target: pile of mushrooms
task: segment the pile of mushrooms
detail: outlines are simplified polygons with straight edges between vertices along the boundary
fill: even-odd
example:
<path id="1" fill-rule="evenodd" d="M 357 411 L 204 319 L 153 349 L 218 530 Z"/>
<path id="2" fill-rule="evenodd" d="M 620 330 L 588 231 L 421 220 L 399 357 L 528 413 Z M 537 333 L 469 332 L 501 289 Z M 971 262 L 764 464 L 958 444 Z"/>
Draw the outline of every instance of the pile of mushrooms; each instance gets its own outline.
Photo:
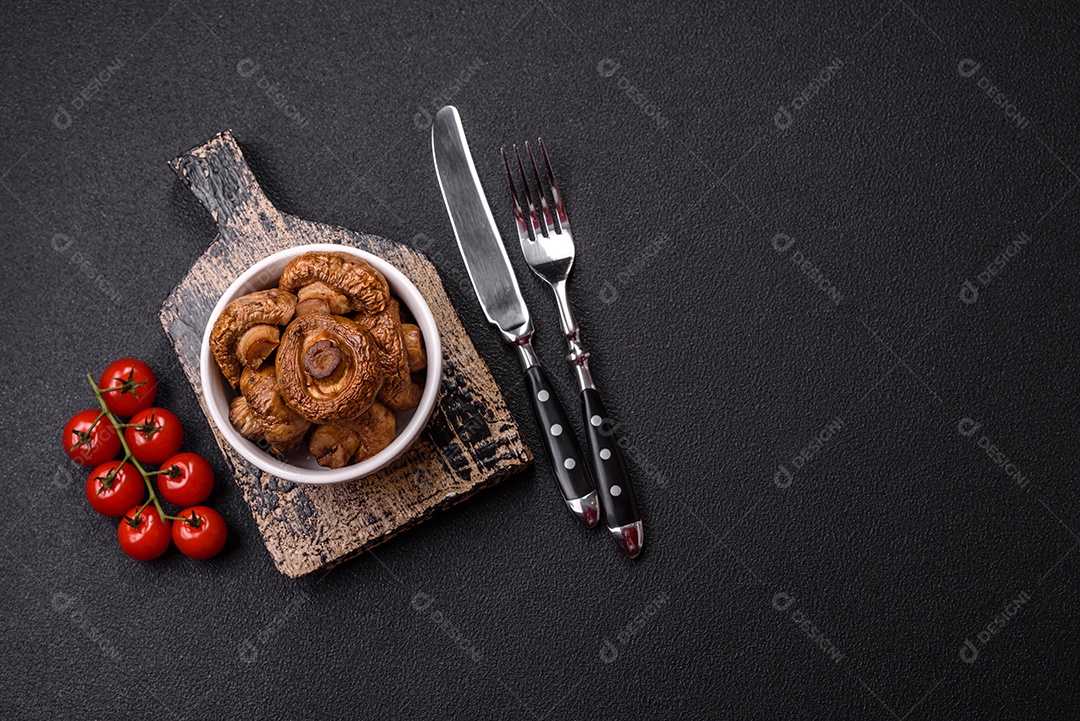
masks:
<path id="1" fill-rule="evenodd" d="M 228 304 L 214 324 L 210 338 L 210 348 L 225 378 L 241 393 L 231 401 L 229 419 L 245 438 L 262 443 L 279 456 L 288 456 L 305 443 L 320 465 L 337 468 L 369 458 L 390 444 L 396 434 L 395 412 L 417 407 L 423 390 L 411 375 L 427 366 L 419 326 L 401 321 L 399 306 L 382 274 L 363 260 L 349 254 L 313 252 L 294 257 L 283 270 L 278 287 L 248 294 Z"/>

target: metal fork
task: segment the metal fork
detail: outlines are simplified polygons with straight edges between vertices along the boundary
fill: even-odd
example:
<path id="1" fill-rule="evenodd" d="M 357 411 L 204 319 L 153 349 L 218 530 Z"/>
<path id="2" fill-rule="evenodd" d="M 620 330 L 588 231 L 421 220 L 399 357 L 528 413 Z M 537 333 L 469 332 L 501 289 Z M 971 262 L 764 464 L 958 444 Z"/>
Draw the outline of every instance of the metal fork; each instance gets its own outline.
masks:
<path id="1" fill-rule="evenodd" d="M 505 148 L 502 153 L 521 249 L 529 267 L 552 288 L 558 308 L 562 330 L 568 346 L 567 361 L 573 370 L 580 391 L 584 423 L 602 507 L 608 528 L 620 549 L 632 558 L 640 554 L 643 543 L 643 524 L 619 445 L 614 434 L 614 425 L 606 413 L 589 368 L 589 353 L 581 343 L 580 332 L 568 295 L 567 282 L 575 256 L 575 247 L 566 211 L 544 143 L 539 140 L 552 202 L 550 206 L 531 145 L 526 141 L 525 148 L 530 161 L 538 204 L 534 199 L 518 147 L 513 146 L 529 217 L 523 212 Z"/>

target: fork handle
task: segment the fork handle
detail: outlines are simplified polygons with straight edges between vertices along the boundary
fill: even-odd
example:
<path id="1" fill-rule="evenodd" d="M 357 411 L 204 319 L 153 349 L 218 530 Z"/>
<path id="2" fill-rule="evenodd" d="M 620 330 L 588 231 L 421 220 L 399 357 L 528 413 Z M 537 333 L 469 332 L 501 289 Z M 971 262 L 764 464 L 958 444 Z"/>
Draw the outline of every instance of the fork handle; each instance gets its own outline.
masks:
<path id="1" fill-rule="evenodd" d="M 596 505 L 594 484 L 573 428 L 549 378 L 541 366 L 537 364 L 525 369 L 526 386 L 539 431 L 560 490 L 569 508 L 582 524 L 590 528 L 596 525 L 599 515 Z"/>
<path id="2" fill-rule="evenodd" d="M 643 545 L 643 525 L 634 492 L 614 429 L 595 385 L 589 366 L 590 353 L 586 350 L 581 340 L 579 328 L 568 296 L 567 283 L 564 279 L 550 284 L 554 292 L 559 312 L 561 326 L 568 350 L 566 360 L 573 370 L 581 393 L 582 411 L 591 458 L 597 481 L 597 495 L 606 520 L 606 524 L 620 550 L 632 559 L 639 555 Z"/>
<path id="3" fill-rule="evenodd" d="M 641 516 L 613 424 L 608 416 L 599 393 L 595 387 L 587 387 L 581 392 L 582 409 L 587 438 L 597 482 L 597 488 L 601 507 L 604 511 L 606 522 L 621 550 L 630 557 L 636 557 L 640 552 L 643 540 Z"/>

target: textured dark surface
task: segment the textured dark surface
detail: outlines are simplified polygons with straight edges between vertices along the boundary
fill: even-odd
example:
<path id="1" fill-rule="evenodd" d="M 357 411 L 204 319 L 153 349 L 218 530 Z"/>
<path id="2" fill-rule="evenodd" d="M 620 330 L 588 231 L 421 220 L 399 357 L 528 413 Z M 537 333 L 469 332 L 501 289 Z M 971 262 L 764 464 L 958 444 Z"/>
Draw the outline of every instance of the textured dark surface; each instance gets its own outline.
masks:
<path id="1" fill-rule="evenodd" d="M 704 3 L 689 9 L 648 5 L 352 3 L 299 10 L 293 5 L 182 2 L 125 9 L 9 3 L 4 9 L 0 231 L 3 243 L 5 500 L 0 511 L 0 715 L 6 718 L 413 717 L 525 718 L 688 717 L 908 719 L 1076 717 L 1078 513 L 1076 484 L 1077 230 L 1077 10 L 1074 4 L 864 3 L 808 8 L 796 3 Z M 59 427 L 72 412 L 93 405 L 81 374 L 128 353 L 149 360 L 164 380 L 160 398 L 188 424 L 188 447 L 224 465 L 155 316 L 162 300 L 213 236 L 213 224 L 165 163 L 224 127 L 232 127 L 270 197 L 284 212 L 424 245 L 519 420 L 529 419 L 515 359 L 486 325 L 464 278 L 432 169 L 425 119 L 448 97 L 460 108 L 483 180 L 508 236 L 497 147 L 545 134 L 581 241 L 574 281 L 579 317 L 609 409 L 621 419 L 647 525 L 648 548 L 636 563 L 620 558 L 606 537 L 580 529 L 561 506 L 544 463 L 324 577 L 290 581 L 274 571 L 236 488 L 222 483 L 212 500 L 230 520 L 233 537 L 221 558 L 201 565 L 174 554 L 148 566 L 128 561 L 114 544 L 114 524 L 92 515 L 81 496 L 82 475 L 59 452 Z M 554 370 L 563 351 L 549 297 L 511 252 L 539 326 L 539 350 Z M 977 277 L 1020 232 L 1030 237 L 986 286 Z M 977 445 L 985 436 L 1028 481 L 1021 487 Z M 798 252 L 830 281 L 833 299 L 790 259 Z M 1006 607 L 1015 613 L 983 643 L 978 637 Z M 794 460 L 818 435 L 830 436 L 804 465 Z M 984 77 L 1008 99 L 1000 106 L 978 86 Z M 969 438 L 957 430 L 964 417 L 984 424 Z M 959 299 L 965 280 L 980 291 L 973 305 Z M 798 624 L 803 620 L 829 639 L 818 646 Z M 959 657 L 966 638 L 980 653 L 971 664 Z M 570 375 L 551 374 L 569 402 Z"/>

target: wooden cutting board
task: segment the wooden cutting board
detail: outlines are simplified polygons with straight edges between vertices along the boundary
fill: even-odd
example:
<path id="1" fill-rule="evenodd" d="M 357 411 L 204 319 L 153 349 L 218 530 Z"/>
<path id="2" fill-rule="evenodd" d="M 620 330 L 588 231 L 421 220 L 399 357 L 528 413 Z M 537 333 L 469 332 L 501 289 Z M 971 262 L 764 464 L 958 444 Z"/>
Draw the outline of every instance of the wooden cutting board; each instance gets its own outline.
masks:
<path id="1" fill-rule="evenodd" d="M 485 362 L 478 355 L 446 293 L 434 265 L 415 249 L 375 236 L 311 222 L 278 211 L 260 189 L 231 131 L 226 131 L 172 161 L 173 168 L 217 221 L 218 236 L 164 302 L 159 316 L 262 535 L 274 563 L 280 571 L 292 578 L 334 566 L 375 546 L 527 466 L 533 458 Z M 311 243 L 337 243 L 359 248 L 384 258 L 409 277 L 428 301 L 441 331 L 444 359 L 441 394 L 432 418 L 418 441 L 403 457 L 378 473 L 360 480 L 329 486 L 311 486 L 290 482 L 260 471 L 235 452 L 214 426 L 202 395 L 199 361 L 201 339 L 211 311 L 231 282 L 257 260 L 284 248 Z"/>

